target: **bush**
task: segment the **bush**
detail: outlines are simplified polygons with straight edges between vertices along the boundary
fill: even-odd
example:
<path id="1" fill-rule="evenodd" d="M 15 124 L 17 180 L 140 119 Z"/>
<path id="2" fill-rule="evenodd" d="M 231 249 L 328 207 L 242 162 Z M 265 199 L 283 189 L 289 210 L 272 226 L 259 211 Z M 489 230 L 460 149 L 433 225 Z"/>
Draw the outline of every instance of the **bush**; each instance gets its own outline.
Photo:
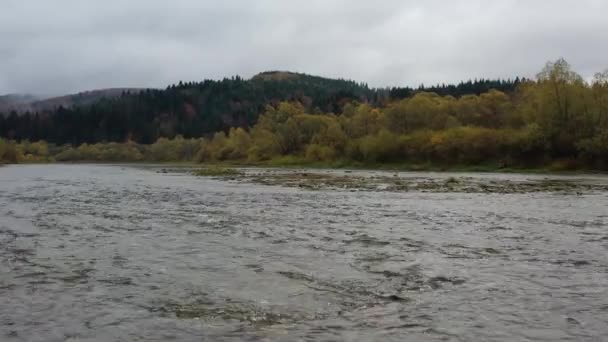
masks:
<path id="1" fill-rule="evenodd" d="M 374 162 L 385 162 L 398 159 L 400 150 L 398 136 L 386 130 L 382 130 L 377 135 L 367 136 L 362 138 L 360 144 L 360 150 L 365 161 Z"/>
<path id="2" fill-rule="evenodd" d="M 307 147 L 306 154 L 306 159 L 310 161 L 332 161 L 336 159 L 337 155 L 336 151 L 333 147 L 329 146 L 325 146 L 316 144 L 312 144 Z"/>
<path id="3" fill-rule="evenodd" d="M 16 163 L 20 161 L 23 157 L 19 151 L 15 143 L 10 141 L 6 141 L 0 138 L 0 164 L 5 163 Z"/>

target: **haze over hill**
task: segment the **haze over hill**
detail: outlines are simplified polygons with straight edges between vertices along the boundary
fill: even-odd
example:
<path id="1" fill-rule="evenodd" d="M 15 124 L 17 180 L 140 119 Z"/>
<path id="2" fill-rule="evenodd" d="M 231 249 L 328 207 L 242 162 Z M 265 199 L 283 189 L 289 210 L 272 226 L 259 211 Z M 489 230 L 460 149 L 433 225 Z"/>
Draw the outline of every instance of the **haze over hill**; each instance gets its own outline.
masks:
<path id="1" fill-rule="evenodd" d="M 4 112 L 6 113 L 14 110 L 19 111 L 23 108 L 34 102 L 41 100 L 41 97 L 35 95 L 29 94 L 7 94 L 5 95 L 0 95 L 0 112 Z"/>
<path id="2" fill-rule="evenodd" d="M 0 113 L 9 113 L 13 111 L 18 113 L 50 111 L 60 107 L 69 108 L 88 105 L 92 104 L 104 98 L 112 98 L 120 96 L 125 93 L 136 93 L 142 91 L 144 88 L 110 88 L 108 89 L 101 89 L 79 92 L 80 93 L 53 97 L 47 97 L 28 94 L 11 94 L 0 96 Z"/>

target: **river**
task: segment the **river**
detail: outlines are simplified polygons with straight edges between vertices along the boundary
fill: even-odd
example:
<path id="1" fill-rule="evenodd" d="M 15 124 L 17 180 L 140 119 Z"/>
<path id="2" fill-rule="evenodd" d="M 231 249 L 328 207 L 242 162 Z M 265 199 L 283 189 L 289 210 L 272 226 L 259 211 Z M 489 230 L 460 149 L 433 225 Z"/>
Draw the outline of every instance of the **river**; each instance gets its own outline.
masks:
<path id="1" fill-rule="evenodd" d="M 608 341 L 608 191 L 589 188 L 573 191 L 542 191 L 507 193 L 455 191 L 392 191 L 344 189 L 311 189 L 243 181 L 194 176 L 186 172 L 120 165 L 29 165 L 0 167 L 0 341 L 503 341 Z M 519 181 L 542 176 L 499 174 L 466 174 L 471 179 L 483 178 Z M 585 183 L 608 183 L 607 176 L 558 176 Z"/>

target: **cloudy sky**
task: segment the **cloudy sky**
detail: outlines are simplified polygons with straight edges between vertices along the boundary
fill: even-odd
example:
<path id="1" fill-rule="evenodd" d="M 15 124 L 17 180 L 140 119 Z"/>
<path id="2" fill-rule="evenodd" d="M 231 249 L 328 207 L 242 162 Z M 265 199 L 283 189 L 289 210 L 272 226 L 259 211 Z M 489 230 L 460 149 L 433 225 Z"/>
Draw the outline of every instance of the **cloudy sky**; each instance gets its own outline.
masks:
<path id="1" fill-rule="evenodd" d="M 235 75 L 249 77 L 263 70 L 286 70 L 365 81 L 374 86 L 412 85 L 451 82 L 478 77 L 534 76 L 546 61 L 563 56 L 585 77 L 608 67 L 608 1 L 602 0 L 416 0 L 384 0 L 370 1 L 348 0 L 76 0 L 2 0 L 0 15 L 0 94 L 16 92 L 55 94 L 110 87 L 162 87 L 180 80 L 198 80 Z"/>

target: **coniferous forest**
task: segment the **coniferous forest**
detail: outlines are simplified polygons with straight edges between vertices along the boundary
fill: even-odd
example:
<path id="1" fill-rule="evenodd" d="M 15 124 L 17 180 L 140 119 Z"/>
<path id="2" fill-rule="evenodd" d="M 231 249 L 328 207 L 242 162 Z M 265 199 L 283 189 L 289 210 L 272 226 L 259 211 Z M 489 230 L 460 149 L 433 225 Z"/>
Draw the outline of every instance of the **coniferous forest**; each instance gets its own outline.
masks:
<path id="1" fill-rule="evenodd" d="M 468 165 L 492 165 L 496 168 L 551 167 L 558 169 L 608 169 L 608 72 L 599 73 L 589 82 L 577 74 L 564 59 L 546 64 L 535 79 L 491 80 L 476 80 L 453 85 L 440 85 L 429 87 L 375 89 L 361 83 L 283 72 L 266 72 L 247 80 L 237 77 L 218 81 L 208 80 L 198 83 L 180 83 L 161 90 L 145 90 L 99 101 L 91 105 L 29 113 L 2 113 L 0 118 L 0 160 L 7 162 L 84 161 L 178 161 L 260 163 L 317 163 L 327 165 L 372 165 L 385 164 L 453 166 Z"/>

